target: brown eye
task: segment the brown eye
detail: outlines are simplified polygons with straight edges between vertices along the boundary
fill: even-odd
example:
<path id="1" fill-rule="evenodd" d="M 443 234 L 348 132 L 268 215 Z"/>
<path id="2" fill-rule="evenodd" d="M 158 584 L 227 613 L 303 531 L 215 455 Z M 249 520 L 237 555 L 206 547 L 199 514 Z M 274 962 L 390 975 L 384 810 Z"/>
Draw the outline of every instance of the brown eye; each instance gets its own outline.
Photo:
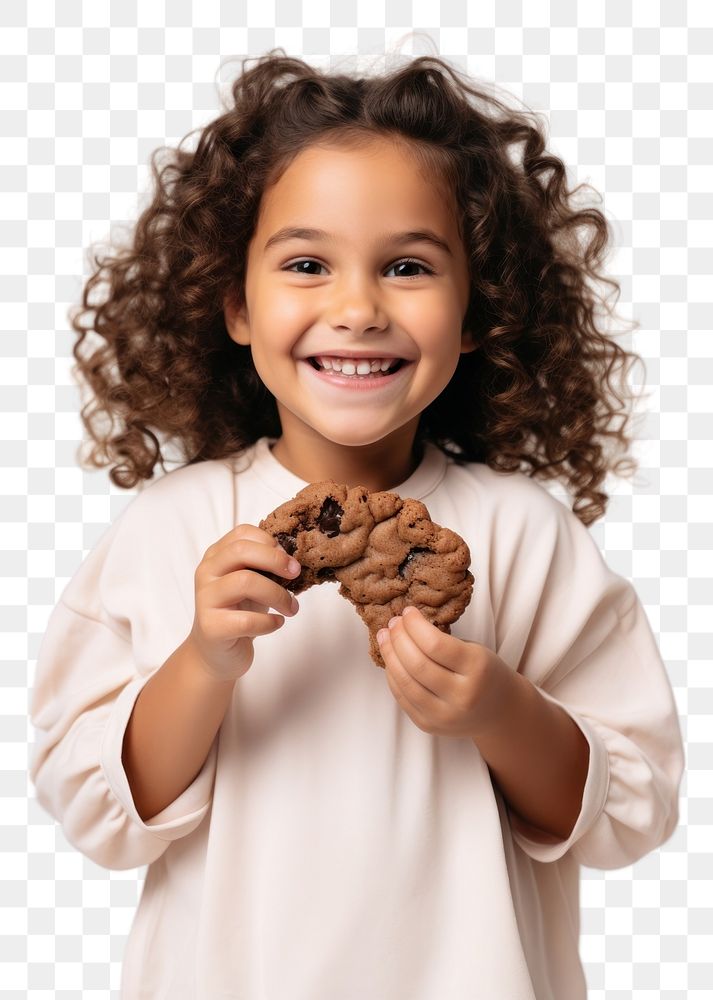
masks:
<path id="1" fill-rule="evenodd" d="M 312 272 L 301 270 L 295 271 L 295 268 L 300 268 L 304 265 L 311 265 L 319 268 L 323 266 L 317 262 L 311 259 L 301 259 L 286 266 L 283 270 L 290 271 L 296 273 L 312 275 Z"/>
<path id="2" fill-rule="evenodd" d="M 420 262 L 412 259 L 405 259 L 395 263 L 390 266 L 389 271 L 393 268 L 401 268 L 405 267 L 420 268 L 425 274 L 434 274 L 433 270 Z M 398 274 L 397 277 L 410 278 L 421 276 L 418 274 Z"/>

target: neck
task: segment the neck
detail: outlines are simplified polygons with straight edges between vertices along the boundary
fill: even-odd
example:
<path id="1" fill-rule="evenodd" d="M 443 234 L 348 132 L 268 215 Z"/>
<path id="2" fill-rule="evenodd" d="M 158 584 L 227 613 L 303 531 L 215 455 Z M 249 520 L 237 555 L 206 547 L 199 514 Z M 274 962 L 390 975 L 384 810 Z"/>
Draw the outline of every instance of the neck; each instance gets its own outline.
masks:
<path id="1" fill-rule="evenodd" d="M 422 452 L 414 454 L 415 428 L 400 428 L 392 435 L 371 444 L 358 446 L 345 446 L 311 434 L 301 435 L 295 432 L 288 435 L 283 434 L 275 443 L 272 449 L 273 456 L 286 468 L 308 483 L 330 480 L 350 486 L 362 486 L 371 491 L 388 491 L 403 483 L 414 472 L 421 460 Z"/>

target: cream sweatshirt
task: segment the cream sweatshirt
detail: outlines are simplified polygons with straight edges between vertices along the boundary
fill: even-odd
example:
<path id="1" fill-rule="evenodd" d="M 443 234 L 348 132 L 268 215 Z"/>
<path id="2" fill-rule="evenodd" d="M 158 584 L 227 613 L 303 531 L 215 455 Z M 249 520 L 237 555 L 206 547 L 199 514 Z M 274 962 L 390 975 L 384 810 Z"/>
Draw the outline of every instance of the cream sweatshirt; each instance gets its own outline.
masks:
<path id="1" fill-rule="evenodd" d="M 472 601 L 451 632 L 487 646 L 568 712 L 590 742 L 590 761 L 580 814 L 568 840 L 546 845 L 529 840 L 515 822 L 472 740 L 434 736 L 419 730 L 395 701 L 382 670 L 369 658 L 367 628 L 331 582 L 300 594 L 300 612 L 273 635 L 256 638 L 254 663 L 235 686 L 231 704 L 201 772 L 177 799 L 145 823 L 137 813 L 121 760 L 123 735 L 141 687 L 190 633 L 194 611 L 194 572 L 206 549 L 238 523 L 255 523 L 307 484 L 279 464 L 263 437 L 246 454 L 172 470 L 134 496 L 68 583 L 51 615 L 40 647 L 30 713 L 36 734 L 29 771 L 39 800 L 77 850 L 108 870 L 149 866 L 122 964 L 122 1000 L 581 1000 L 587 991 L 578 949 L 580 864 L 604 870 L 630 865 L 665 842 L 676 828 L 684 754 L 674 696 L 649 622 L 632 584 L 609 569 L 589 532 L 567 507 L 523 473 L 496 473 L 478 462 L 459 466 L 430 444 L 418 469 L 395 491 L 424 501 L 434 521 L 460 533 L 470 546 L 475 585 Z"/>

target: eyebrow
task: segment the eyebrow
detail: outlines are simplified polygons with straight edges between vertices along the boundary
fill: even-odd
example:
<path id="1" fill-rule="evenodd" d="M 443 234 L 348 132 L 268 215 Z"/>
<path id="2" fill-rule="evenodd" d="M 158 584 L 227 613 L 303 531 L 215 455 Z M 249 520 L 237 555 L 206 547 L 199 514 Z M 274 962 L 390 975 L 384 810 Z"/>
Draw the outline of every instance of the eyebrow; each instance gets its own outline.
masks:
<path id="1" fill-rule="evenodd" d="M 427 229 L 386 234 L 379 241 L 381 245 L 393 244 L 424 243 L 432 246 L 452 256 L 452 251 L 446 242 L 434 232 Z M 336 237 L 320 229 L 301 227 L 284 227 L 269 237 L 264 246 L 264 252 L 274 246 L 293 239 L 312 241 L 336 242 Z"/>

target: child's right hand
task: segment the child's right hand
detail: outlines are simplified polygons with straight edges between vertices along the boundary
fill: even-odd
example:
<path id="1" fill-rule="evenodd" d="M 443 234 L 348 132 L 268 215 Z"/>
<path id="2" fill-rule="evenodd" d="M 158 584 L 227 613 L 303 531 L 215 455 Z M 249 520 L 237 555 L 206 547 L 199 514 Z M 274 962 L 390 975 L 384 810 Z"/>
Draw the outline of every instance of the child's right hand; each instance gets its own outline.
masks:
<path id="1" fill-rule="evenodd" d="M 299 608 L 297 601 L 284 587 L 255 571 L 265 571 L 294 580 L 300 571 L 300 567 L 267 532 L 251 524 L 239 524 L 207 549 L 195 572 L 195 614 L 192 629 L 187 641 L 200 659 L 200 667 L 218 681 L 235 680 L 248 671 L 254 658 L 253 638 L 274 632 L 284 623 L 284 616 L 269 613 L 270 607 L 292 617 Z M 289 562 L 295 562 L 298 569 L 290 571 Z"/>

